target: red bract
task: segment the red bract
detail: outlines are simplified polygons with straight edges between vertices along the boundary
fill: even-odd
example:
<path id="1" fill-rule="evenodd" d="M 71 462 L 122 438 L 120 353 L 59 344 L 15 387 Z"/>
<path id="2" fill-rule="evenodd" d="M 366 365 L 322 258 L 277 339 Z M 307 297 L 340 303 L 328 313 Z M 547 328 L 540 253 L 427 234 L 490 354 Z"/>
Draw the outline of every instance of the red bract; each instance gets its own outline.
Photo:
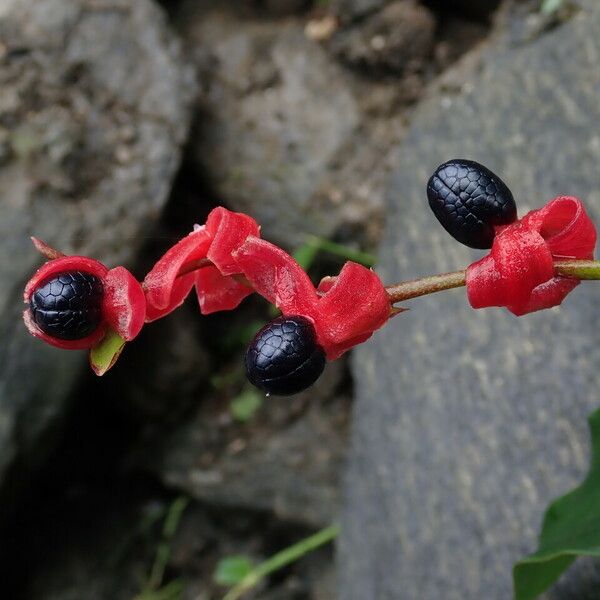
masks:
<path id="1" fill-rule="evenodd" d="M 579 280 L 555 276 L 553 259 L 592 259 L 596 240 L 596 229 L 586 212 L 581 201 L 576 198 L 564 196 L 551 201 L 541 209 L 532 211 L 517 222 L 499 229 L 490 252 L 487 256 L 468 267 L 466 279 L 468 298 L 473 308 L 503 306 L 517 316 L 559 305 L 570 291 L 579 284 Z"/>
<path id="2" fill-rule="evenodd" d="M 101 341 L 109 327 L 125 340 L 129 341 L 136 337 L 143 326 L 145 314 L 145 299 L 140 283 L 122 266 L 110 270 L 100 262 L 90 258 L 81 256 L 60 256 L 61 253 L 52 249 L 39 240 L 34 240 L 37 249 L 43 249 L 44 255 L 52 255 L 60 257 L 49 261 L 39 268 L 27 284 L 24 293 L 24 301 L 28 305 L 32 295 L 43 282 L 62 272 L 78 271 L 96 276 L 103 284 L 102 310 L 102 322 L 90 335 L 82 339 L 70 340 L 57 339 L 43 332 L 35 322 L 29 309 L 24 310 L 24 321 L 31 334 L 54 346 L 65 349 L 86 349 L 91 348 Z"/>
<path id="3" fill-rule="evenodd" d="M 146 293 L 147 309 L 146 321 L 150 322 L 164 316 L 182 304 L 195 284 L 202 314 L 207 314 L 221 310 L 232 310 L 254 290 L 236 279 L 241 272 L 233 258 L 233 253 L 245 240 L 249 235 L 259 236 L 260 228 L 255 220 L 245 214 L 232 212 L 219 206 L 210 212 L 205 226 L 199 227 L 165 253 L 146 277 L 143 284 Z M 201 259 L 208 259 L 215 266 L 204 266 L 193 272 L 185 272 Z"/>
<path id="4" fill-rule="evenodd" d="M 293 258 L 277 246 L 251 235 L 234 255 L 239 266 L 256 291 L 280 309 L 285 316 L 302 316 L 311 321 L 315 328 L 318 343 L 324 350 L 329 360 L 334 360 L 355 345 L 368 339 L 374 331 L 382 327 L 390 316 L 390 302 L 386 291 L 378 276 L 372 270 L 348 261 L 332 285 L 329 281 L 316 290 L 305 272 Z"/>

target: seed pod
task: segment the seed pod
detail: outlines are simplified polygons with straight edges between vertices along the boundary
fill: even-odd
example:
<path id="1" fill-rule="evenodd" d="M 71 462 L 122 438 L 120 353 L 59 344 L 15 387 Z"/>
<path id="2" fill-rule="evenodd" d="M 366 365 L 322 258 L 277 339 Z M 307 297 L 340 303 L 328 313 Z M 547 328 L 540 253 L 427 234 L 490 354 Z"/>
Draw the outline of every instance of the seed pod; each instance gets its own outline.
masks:
<path id="1" fill-rule="evenodd" d="M 510 190 L 501 179 L 484 166 L 473 161 L 462 159 L 453 159 L 439 166 L 429 180 L 427 187 L 427 194 L 430 206 L 442 226 L 458 241 L 470 247 L 484 249 L 491 248 L 495 234 L 494 226 L 509 224 L 515 221 L 517 216 L 516 204 Z"/>
<path id="2" fill-rule="evenodd" d="M 269 394 L 284 395 L 296 394 L 312 385 L 322 373 L 326 362 L 325 352 L 317 343 L 314 327 L 308 319 L 298 316 L 282 316 L 269 323 L 258 332 L 248 348 L 245 359 L 247 377 L 252 384 Z"/>
<path id="3" fill-rule="evenodd" d="M 93 332 L 102 322 L 102 309 L 103 286 L 99 278 L 89 273 L 78 271 L 64 271 L 56 274 L 42 281 L 32 294 L 30 300 L 30 308 L 34 321 L 41 330 L 48 335 L 61 340 L 76 340 L 85 338 Z"/>

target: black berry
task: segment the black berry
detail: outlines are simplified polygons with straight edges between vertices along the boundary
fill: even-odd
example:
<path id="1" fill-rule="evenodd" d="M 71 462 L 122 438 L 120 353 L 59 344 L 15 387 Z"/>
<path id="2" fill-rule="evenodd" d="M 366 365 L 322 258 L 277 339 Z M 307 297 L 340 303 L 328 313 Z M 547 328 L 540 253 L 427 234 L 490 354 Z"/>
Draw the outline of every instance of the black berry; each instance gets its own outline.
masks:
<path id="1" fill-rule="evenodd" d="M 317 343 L 314 327 L 306 318 L 298 316 L 277 317 L 258 332 L 248 348 L 245 360 L 247 376 L 250 382 L 268 394 L 291 395 L 306 389 L 316 381 L 323 371 L 326 361 L 325 352 Z"/>
<path id="2" fill-rule="evenodd" d="M 492 247 L 495 225 L 508 224 L 516 220 L 517 213 L 515 201 L 509 189 L 501 179 L 484 166 L 473 161 L 462 159 L 453 159 L 439 166 L 429 180 L 427 187 L 427 194 L 430 206 L 442 226 L 458 241 L 470 247 L 484 249 Z"/>
<path id="3" fill-rule="evenodd" d="M 102 320 L 101 308 L 103 291 L 102 283 L 99 278 L 89 273 L 77 271 L 70 271 L 56 274 L 41 282 L 30 298 L 30 308 L 34 321 L 43 332 L 52 337 L 64 340 L 75 340 L 87 337 L 98 327 Z"/>

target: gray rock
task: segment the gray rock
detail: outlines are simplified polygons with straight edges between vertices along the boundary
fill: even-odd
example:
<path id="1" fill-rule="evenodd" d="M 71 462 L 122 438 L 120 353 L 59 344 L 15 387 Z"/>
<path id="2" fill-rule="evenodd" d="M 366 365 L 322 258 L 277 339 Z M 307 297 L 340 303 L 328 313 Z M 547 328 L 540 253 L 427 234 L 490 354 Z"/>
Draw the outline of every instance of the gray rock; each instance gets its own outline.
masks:
<path id="1" fill-rule="evenodd" d="M 361 18 L 378 10 L 391 0 L 333 0 L 331 4 L 331 9 L 341 20 L 345 22 Z"/>
<path id="2" fill-rule="evenodd" d="M 390 4 L 356 26 L 340 30 L 333 38 L 331 44 L 332 51 L 349 65 L 362 69 L 370 76 L 385 74 L 403 75 L 423 71 L 433 49 L 436 26 L 436 19 L 431 11 L 413 0 L 404 1 L 400 0 Z"/>
<path id="3" fill-rule="evenodd" d="M 348 401 L 344 398 L 331 398 L 340 380 L 342 368 L 341 363 L 331 363 L 315 386 L 293 398 L 269 398 L 258 416 L 242 426 L 233 424 L 226 405 L 208 397 L 193 417 L 167 435 L 161 433 L 157 440 L 151 439 L 141 447 L 137 460 L 154 473 L 169 487 L 182 490 L 199 500 L 221 507 L 235 507 L 271 513 L 279 519 L 320 527 L 331 523 L 337 513 L 339 474 L 346 447 L 346 417 L 348 413 Z"/>
<path id="4" fill-rule="evenodd" d="M 262 224 L 264 236 L 292 247 L 303 242 L 307 233 L 329 236 L 346 226 L 365 222 L 382 207 L 375 198 L 372 202 L 358 189 L 366 182 L 355 175 L 341 194 L 337 185 L 337 173 L 352 160 L 352 156 L 370 144 L 359 129 L 361 118 L 358 103 L 350 89 L 350 83 L 341 69 L 316 42 L 307 39 L 301 21 L 269 22 L 239 18 L 222 7 L 207 13 L 200 10 L 186 21 L 184 34 L 200 71 L 203 91 L 198 128 L 192 143 L 197 164 L 206 172 L 218 196 L 232 208 L 250 213 Z M 360 169 L 362 176 L 367 166 L 363 162 Z"/>
<path id="5" fill-rule="evenodd" d="M 351 456 L 346 481 L 339 560 L 341 575 L 340 599 L 355 600 L 507 599 L 512 594 L 511 564 L 535 549 L 543 512 L 549 501 L 581 481 L 588 464 L 587 415 L 598 406 L 600 350 L 593 325 L 600 317 L 597 285 L 584 283 L 558 308 L 517 319 L 502 309 L 472 311 L 462 289 L 418 300 L 409 313 L 400 316 L 354 354 L 357 397 Z M 481 255 L 458 245 L 438 226 L 426 203 L 425 183 L 436 165 L 454 156 L 477 159 L 502 176 L 515 193 L 521 215 L 561 193 L 581 196 L 596 222 L 600 216 L 599 48 L 600 4 L 587 1 L 571 21 L 526 45 L 513 46 L 502 35 L 481 55 L 473 56 L 436 86 L 416 112 L 407 136 L 397 153 L 397 170 L 389 185 L 388 231 L 381 252 L 383 279 L 388 282 L 460 268 Z M 598 571 L 582 560 L 583 575 L 572 570 L 546 597 L 558 600 L 596 597 L 600 578 Z"/>
<path id="6" fill-rule="evenodd" d="M 93 256 L 112 266 L 130 260 L 149 226 L 154 222 L 167 197 L 189 121 L 189 106 L 194 87 L 193 73 L 182 65 L 179 45 L 168 29 L 162 11 L 146 0 L 140 2 L 80 0 L 9 0 L 0 6 L 0 148 L 0 187 L 2 191 L 2 217 L 0 221 L 0 323 L 0 481 L 18 456 L 21 467 L 41 460 L 40 445 L 64 411 L 66 398 L 84 360 L 84 353 L 65 352 L 47 347 L 27 335 L 21 319 L 23 285 L 42 261 L 31 245 L 29 236 L 34 234 L 67 253 Z"/>

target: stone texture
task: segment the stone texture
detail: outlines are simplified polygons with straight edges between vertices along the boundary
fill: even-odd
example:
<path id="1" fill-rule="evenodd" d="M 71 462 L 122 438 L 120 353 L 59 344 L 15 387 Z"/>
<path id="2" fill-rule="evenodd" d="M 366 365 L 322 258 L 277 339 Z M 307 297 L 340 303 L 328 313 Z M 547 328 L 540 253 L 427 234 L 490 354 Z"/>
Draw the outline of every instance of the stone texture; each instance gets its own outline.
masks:
<path id="1" fill-rule="evenodd" d="M 333 397 L 342 375 L 343 363 L 337 362 L 329 364 L 320 380 L 308 390 L 291 398 L 270 398 L 263 407 L 260 414 L 244 425 L 233 424 L 227 408 L 212 394 L 204 400 L 194 415 L 167 435 L 161 432 L 157 439 L 150 438 L 140 447 L 136 461 L 155 474 L 169 487 L 183 490 L 195 498 L 211 505 L 269 512 L 279 519 L 319 527 L 329 524 L 337 513 L 339 496 L 338 491 L 339 474 L 346 447 L 346 419 L 348 412 L 348 398 Z"/>
<path id="2" fill-rule="evenodd" d="M 461 290 L 417 300 L 409 313 L 400 316 L 354 354 L 357 399 L 351 456 L 346 481 L 339 560 L 341 599 L 352 600 L 506 599 L 512 595 L 511 564 L 535 548 L 542 515 L 548 502 L 580 481 L 588 465 L 587 415 L 598 406 L 600 351 L 594 325 L 600 317 L 597 285 L 581 285 L 560 308 L 517 319 L 501 309 L 471 311 Z M 509 36 L 500 35 L 481 55 L 472 56 L 435 86 L 415 113 L 410 129 L 397 153 L 397 167 L 388 189 L 389 207 L 386 238 L 381 251 L 381 275 L 389 282 L 462 267 L 481 255 L 456 244 L 436 222 L 427 205 L 424 185 L 437 165 L 453 156 L 476 159 L 491 168 L 512 188 L 521 214 L 562 193 L 580 196 L 597 222 L 600 216 L 599 48 L 600 4 L 588 0 L 569 22 L 524 45 L 511 45 Z M 565 600 L 597 597 L 600 576 L 593 563 L 581 561 L 546 598 Z"/>
<path id="3" fill-rule="evenodd" d="M 387 4 L 390 0 L 333 0 L 331 4 L 331 9 L 342 21 L 347 22 L 352 20 L 359 19 L 380 9 Z"/>
<path id="4" fill-rule="evenodd" d="M 27 334 L 21 320 L 23 285 L 42 260 L 34 251 L 28 237 L 34 234 L 66 252 L 90 255 L 112 265 L 131 259 L 145 231 L 154 222 L 167 197 L 189 121 L 189 106 L 194 87 L 193 73 L 182 63 L 179 45 L 169 31 L 162 12 L 147 0 L 137 2 L 81 0 L 10 0 L 0 4 L 0 185 L 2 192 L 2 217 L 0 221 L 0 323 L 0 481 L 18 456 L 21 468 L 39 460 L 39 443 L 49 434 L 64 410 L 66 398 L 84 360 L 83 353 L 64 352 L 44 346 Z"/>
<path id="5" fill-rule="evenodd" d="M 202 95 L 197 129 L 192 142 L 196 163 L 206 174 L 218 197 L 235 209 L 251 213 L 261 223 L 264 236 L 291 247 L 302 243 L 308 233 L 327 236 L 368 221 L 369 217 L 380 210 L 381 204 L 363 192 L 372 179 L 363 175 L 372 171 L 379 155 L 362 131 L 360 105 L 352 92 L 350 82 L 339 65 L 315 42 L 306 37 L 301 20 L 269 21 L 243 18 L 231 8 L 219 6 L 209 11 L 197 9 L 187 13 L 182 26 L 185 38 L 201 75 Z M 355 167 L 349 183 L 340 192 L 338 175 L 351 161 Z M 365 147 L 371 149 L 368 162 L 357 156 Z"/>
<path id="6" fill-rule="evenodd" d="M 423 71 L 433 49 L 436 20 L 432 12 L 422 5 L 412 0 L 405 1 L 401 0 L 392 3 L 354 27 L 342 29 L 332 38 L 331 47 L 333 52 L 349 65 L 360 69 L 370 76 L 379 76 L 387 74 L 403 75 Z"/>

